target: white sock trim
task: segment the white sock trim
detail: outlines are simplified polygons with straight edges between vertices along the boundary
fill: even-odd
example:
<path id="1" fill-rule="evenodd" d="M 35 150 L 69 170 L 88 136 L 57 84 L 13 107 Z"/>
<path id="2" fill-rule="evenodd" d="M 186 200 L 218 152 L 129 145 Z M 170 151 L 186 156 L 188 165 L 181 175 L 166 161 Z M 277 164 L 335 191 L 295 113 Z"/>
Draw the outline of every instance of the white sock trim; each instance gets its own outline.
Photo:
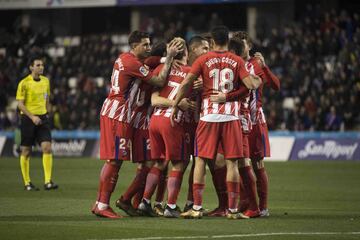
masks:
<path id="1" fill-rule="evenodd" d="M 198 210 L 202 209 L 202 205 L 193 205 L 193 209 L 197 211 L 200 211 Z"/>
<path id="2" fill-rule="evenodd" d="M 100 202 L 98 202 L 98 206 L 97 204 L 99 210 L 104 210 L 108 208 L 109 206 L 110 205 Z"/>

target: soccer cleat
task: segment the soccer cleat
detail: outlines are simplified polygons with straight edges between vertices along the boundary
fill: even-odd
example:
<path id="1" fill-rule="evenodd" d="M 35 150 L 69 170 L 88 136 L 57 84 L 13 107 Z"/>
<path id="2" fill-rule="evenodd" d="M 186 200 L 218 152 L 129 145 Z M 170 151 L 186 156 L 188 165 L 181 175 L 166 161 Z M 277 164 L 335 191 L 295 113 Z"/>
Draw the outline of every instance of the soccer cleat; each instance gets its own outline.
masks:
<path id="1" fill-rule="evenodd" d="M 255 218 L 260 216 L 260 210 L 245 210 L 247 211 L 243 212 L 244 215 L 249 217 L 250 218 Z"/>
<path id="2" fill-rule="evenodd" d="M 240 212 L 233 213 L 232 214 L 229 210 L 226 215 L 227 218 L 232 220 L 235 219 L 250 219 L 248 218 L 250 217 L 246 216 Z"/>
<path id="3" fill-rule="evenodd" d="M 203 213 L 202 209 L 198 210 L 194 210 L 193 208 L 189 210 L 189 211 L 181 213 L 180 216 L 186 219 L 201 219 L 203 217 Z"/>
<path id="4" fill-rule="evenodd" d="M 264 209 L 260 211 L 260 217 L 269 217 L 270 215 L 269 210 L 268 209 Z"/>
<path id="5" fill-rule="evenodd" d="M 183 211 L 184 212 L 186 212 L 190 210 L 191 208 L 192 210 L 193 204 L 194 203 L 189 203 L 191 204 L 185 204 Z"/>
<path id="6" fill-rule="evenodd" d="M 30 182 L 30 183 L 24 186 L 24 190 L 29 191 L 39 191 L 39 188 L 38 188 Z"/>
<path id="7" fill-rule="evenodd" d="M 97 205 L 96 208 L 95 208 L 93 213 L 98 216 L 101 217 L 113 219 L 116 219 L 123 218 L 122 216 L 115 213 L 111 207 L 105 208 L 107 209 L 101 210 L 99 209 Z"/>
<path id="8" fill-rule="evenodd" d="M 163 216 L 167 218 L 179 218 L 180 216 L 181 211 L 179 207 L 177 205 L 175 209 L 173 209 L 171 208 L 167 205 L 164 212 Z"/>
<path id="9" fill-rule="evenodd" d="M 226 215 L 226 209 L 222 208 L 219 208 L 219 207 L 211 211 L 207 214 L 207 216 L 212 217 L 225 217 Z"/>
<path id="10" fill-rule="evenodd" d="M 164 216 L 164 209 L 160 203 L 156 204 L 155 203 L 153 210 L 158 216 Z"/>
<path id="11" fill-rule="evenodd" d="M 97 202 L 95 202 L 91 209 L 91 211 L 94 215 L 95 213 L 95 211 L 97 207 Z"/>
<path id="12" fill-rule="evenodd" d="M 44 185 L 44 190 L 54 190 L 58 188 L 58 185 L 54 183 L 51 181 L 45 184 Z"/>
<path id="13" fill-rule="evenodd" d="M 250 204 L 248 200 L 242 200 L 239 202 L 238 209 L 240 212 L 244 212 L 248 209 Z"/>
<path id="14" fill-rule="evenodd" d="M 139 216 L 138 212 L 133 207 L 131 204 L 132 203 L 126 203 L 126 202 L 122 200 L 122 197 L 118 199 L 115 203 L 118 208 L 122 210 L 127 214 L 130 216 Z"/>
<path id="15" fill-rule="evenodd" d="M 159 216 L 153 211 L 153 210 L 150 203 L 148 203 L 143 199 L 139 205 L 138 209 L 141 211 L 144 216 L 155 217 Z"/>

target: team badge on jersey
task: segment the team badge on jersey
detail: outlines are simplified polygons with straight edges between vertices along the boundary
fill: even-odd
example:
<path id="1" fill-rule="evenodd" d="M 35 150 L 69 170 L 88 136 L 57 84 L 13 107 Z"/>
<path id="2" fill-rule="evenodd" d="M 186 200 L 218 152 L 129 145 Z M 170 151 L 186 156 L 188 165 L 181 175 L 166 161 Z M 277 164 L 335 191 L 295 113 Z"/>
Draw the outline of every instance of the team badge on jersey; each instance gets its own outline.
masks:
<path id="1" fill-rule="evenodd" d="M 147 76 L 149 73 L 149 68 L 148 70 L 147 66 L 141 66 L 139 69 L 140 73 L 145 76 Z"/>

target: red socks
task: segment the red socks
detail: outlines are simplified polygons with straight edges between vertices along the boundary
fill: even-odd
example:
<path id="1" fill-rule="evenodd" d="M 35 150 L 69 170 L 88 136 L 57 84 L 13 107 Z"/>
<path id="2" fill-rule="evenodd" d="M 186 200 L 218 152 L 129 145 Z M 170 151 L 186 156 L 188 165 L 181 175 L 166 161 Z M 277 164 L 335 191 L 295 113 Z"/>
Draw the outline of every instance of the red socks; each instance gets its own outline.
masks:
<path id="1" fill-rule="evenodd" d="M 157 168 L 154 167 L 153 166 L 147 176 L 146 182 L 145 189 L 143 197 L 150 200 L 155 190 L 160 178 L 161 170 Z"/>
<path id="2" fill-rule="evenodd" d="M 228 193 L 228 208 L 231 209 L 237 209 L 238 207 L 239 192 L 240 184 L 239 182 L 226 182 L 227 189 Z"/>
<path id="3" fill-rule="evenodd" d="M 256 181 L 257 186 L 257 190 L 259 199 L 259 206 L 260 210 L 268 209 L 267 208 L 268 189 L 268 177 L 265 168 L 262 168 L 255 170 L 255 172 L 257 179 L 257 183 Z"/>
<path id="4" fill-rule="evenodd" d="M 127 190 L 122 196 L 122 200 L 125 202 L 129 203 L 131 202 L 131 198 L 134 197 L 135 194 L 141 190 L 141 188 L 145 186 L 145 182 L 148 174 L 150 170 L 151 169 L 145 166 L 140 169 L 137 169 L 135 178 L 134 179 L 130 185 Z"/>
<path id="5" fill-rule="evenodd" d="M 226 172 L 227 174 L 226 166 L 224 166 L 224 167 L 216 169 L 214 169 L 212 176 L 213 181 L 214 185 L 217 195 L 219 203 L 219 208 L 226 209 L 227 207 L 228 202 L 228 198 L 226 186 Z"/>
<path id="6" fill-rule="evenodd" d="M 170 173 L 167 184 L 168 196 L 168 204 L 176 204 L 177 199 L 179 194 L 182 181 L 183 172 L 181 171 L 176 171 L 172 170 Z"/>
<path id="7" fill-rule="evenodd" d="M 194 205 L 201 206 L 202 206 L 202 198 L 205 185 L 206 184 L 202 184 L 194 183 L 193 186 Z"/>
<path id="8" fill-rule="evenodd" d="M 160 203 L 163 202 L 165 192 L 167 183 L 167 176 L 168 168 L 166 167 L 162 172 L 160 175 L 160 177 L 157 188 L 156 197 L 155 201 Z"/>
<path id="9" fill-rule="evenodd" d="M 188 184 L 188 192 L 187 201 L 192 202 L 194 202 L 193 191 L 193 181 L 194 169 L 195 165 L 193 161 L 189 175 Z"/>
<path id="10" fill-rule="evenodd" d="M 241 202 L 245 203 L 246 200 L 248 200 L 248 209 L 254 211 L 258 210 L 258 207 L 256 195 L 257 194 L 256 189 L 256 180 L 251 166 L 245 166 L 247 167 L 243 167 L 239 168 L 239 170 L 244 189 L 243 193 L 240 189 Z M 244 199 L 242 198 L 245 193 Z"/>
<path id="11" fill-rule="evenodd" d="M 242 176 L 240 176 L 240 188 L 239 195 L 240 199 L 238 207 L 238 209 L 241 213 L 242 212 L 246 211 L 248 209 L 249 203 L 248 194 L 246 192 L 242 178 Z"/>
<path id="12" fill-rule="evenodd" d="M 115 189 L 118 178 L 118 173 L 120 169 L 121 165 L 114 165 L 110 163 L 106 162 L 103 167 L 100 174 L 100 188 L 99 186 L 100 193 L 98 199 L 98 201 L 106 204 L 109 204 L 111 195 L 114 190 Z"/>

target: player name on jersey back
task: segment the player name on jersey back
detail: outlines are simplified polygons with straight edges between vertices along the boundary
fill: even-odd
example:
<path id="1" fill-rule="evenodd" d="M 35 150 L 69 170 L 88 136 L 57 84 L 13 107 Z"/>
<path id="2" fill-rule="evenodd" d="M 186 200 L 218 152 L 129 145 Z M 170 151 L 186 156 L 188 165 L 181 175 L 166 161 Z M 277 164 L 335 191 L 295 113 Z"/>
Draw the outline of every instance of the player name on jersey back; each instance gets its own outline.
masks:
<path id="1" fill-rule="evenodd" d="M 221 103 L 214 102 L 210 101 L 210 96 L 219 92 L 226 94 L 237 90 L 240 84 L 240 80 L 248 76 L 249 74 L 245 67 L 245 63 L 243 59 L 227 51 L 214 51 L 203 55 L 196 60 L 192 66 L 191 73 L 199 75 L 203 78 L 203 88 L 200 120 L 210 122 L 222 122 L 238 120 L 240 115 L 240 103 L 238 99 Z"/>
<path id="2" fill-rule="evenodd" d="M 234 68 L 236 68 L 238 63 L 234 60 L 228 57 L 224 57 L 218 58 L 218 57 L 216 58 L 212 58 L 205 62 L 205 63 L 209 69 L 213 64 L 222 63 L 226 63 L 230 65 Z"/>

